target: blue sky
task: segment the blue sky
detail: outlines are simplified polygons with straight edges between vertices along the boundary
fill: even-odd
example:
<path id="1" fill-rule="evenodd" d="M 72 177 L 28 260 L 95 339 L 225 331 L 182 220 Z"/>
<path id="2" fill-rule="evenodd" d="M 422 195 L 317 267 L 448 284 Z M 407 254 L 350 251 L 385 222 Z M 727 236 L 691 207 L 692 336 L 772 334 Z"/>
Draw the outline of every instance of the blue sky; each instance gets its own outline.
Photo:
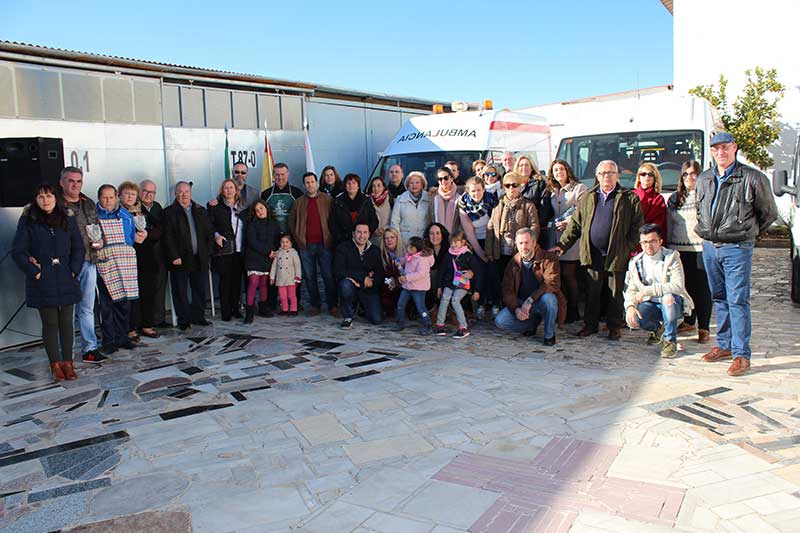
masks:
<path id="1" fill-rule="evenodd" d="M 477 1 L 445 2 L 415 0 L 354 2 L 242 0 L 234 2 L 146 0 L 125 3 L 41 0 L 34 2 L 4 0 L 0 39 L 92 52 L 247 73 L 443 101 L 493 99 L 496 107 L 522 107 L 672 82 L 672 17 L 658 0 Z"/>

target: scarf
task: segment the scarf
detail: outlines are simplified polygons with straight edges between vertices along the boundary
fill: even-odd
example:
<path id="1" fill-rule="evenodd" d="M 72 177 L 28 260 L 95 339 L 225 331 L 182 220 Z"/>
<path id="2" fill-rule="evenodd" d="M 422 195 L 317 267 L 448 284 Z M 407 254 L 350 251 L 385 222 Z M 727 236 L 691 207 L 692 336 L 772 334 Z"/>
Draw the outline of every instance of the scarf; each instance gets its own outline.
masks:
<path id="1" fill-rule="evenodd" d="M 416 206 L 417 206 L 421 199 L 424 192 L 424 190 L 422 190 L 418 195 L 414 195 L 411 191 L 407 191 L 409 195 L 409 197 L 415 205 Z"/>
<path id="2" fill-rule="evenodd" d="M 342 202 L 346 207 L 350 213 L 358 213 L 363 206 L 366 196 L 359 191 L 354 198 L 350 198 L 346 191 L 339 196 Z"/>
<path id="3" fill-rule="evenodd" d="M 504 196 L 500 203 L 501 212 L 500 217 L 500 227 L 499 229 L 500 235 L 507 236 L 511 235 L 511 230 L 514 225 L 515 215 L 516 210 L 520 207 L 520 203 L 524 200 L 522 196 L 512 200 L 508 196 Z"/>
<path id="4" fill-rule="evenodd" d="M 383 193 L 376 195 L 372 192 L 370 195 L 376 207 L 380 206 L 385 202 L 389 195 L 388 189 L 384 189 Z"/>
<path id="5" fill-rule="evenodd" d="M 495 198 L 500 198 L 502 189 L 502 184 L 499 180 L 491 184 L 486 184 L 485 187 L 486 194 L 491 194 L 495 196 Z"/>
<path id="6" fill-rule="evenodd" d="M 457 189 L 454 184 L 449 192 L 445 192 L 439 186 L 434 202 L 434 220 L 444 225 L 449 232 L 453 231 L 457 201 L 455 200 Z"/>
<path id="7" fill-rule="evenodd" d="M 464 193 L 459 200 L 458 204 L 460 209 L 462 209 L 472 221 L 478 220 L 484 216 L 489 216 L 495 206 L 497 201 L 493 195 L 486 195 L 485 193 L 481 201 L 476 202 L 468 193 Z"/>
<path id="8" fill-rule="evenodd" d="M 457 257 L 469 251 L 469 250 L 468 246 L 464 245 L 459 248 L 453 248 L 452 246 L 448 249 L 449 253 L 455 257 Z"/>

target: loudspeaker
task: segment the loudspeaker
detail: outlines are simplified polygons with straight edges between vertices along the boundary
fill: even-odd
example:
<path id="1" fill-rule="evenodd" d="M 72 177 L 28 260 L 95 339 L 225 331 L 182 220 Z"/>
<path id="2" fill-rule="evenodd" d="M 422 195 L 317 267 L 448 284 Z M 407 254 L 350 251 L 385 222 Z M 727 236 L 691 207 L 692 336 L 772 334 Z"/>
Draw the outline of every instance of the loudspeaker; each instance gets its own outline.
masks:
<path id="1" fill-rule="evenodd" d="M 0 207 L 21 207 L 31 202 L 38 186 L 44 182 L 50 183 L 57 187 L 61 171 L 64 167 L 64 159 L 63 140 L 59 138 L 50 138 L 35 137 L 31 138 L 6 138 L 0 139 Z"/>

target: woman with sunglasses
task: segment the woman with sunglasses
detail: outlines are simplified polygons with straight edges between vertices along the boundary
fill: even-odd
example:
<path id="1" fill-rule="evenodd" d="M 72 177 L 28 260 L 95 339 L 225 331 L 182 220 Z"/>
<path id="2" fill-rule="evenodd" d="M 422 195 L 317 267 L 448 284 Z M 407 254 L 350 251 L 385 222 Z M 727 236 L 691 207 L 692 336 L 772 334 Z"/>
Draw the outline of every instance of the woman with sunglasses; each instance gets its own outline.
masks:
<path id="1" fill-rule="evenodd" d="M 515 239 L 517 230 L 525 227 L 530 228 L 538 239 L 540 229 L 536 207 L 531 201 L 522 196 L 522 188 L 528 182 L 527 178 L 514 172 L 508 172 L 503 177 L 502 183 L 505 193 L 493 211 L 487 227 L 484 250 L 488 261 L 494 263 L 497 275 L 496 279 L 502 280 L 507 266 L 512 257 L 516 254 Z M 502 301 L 501 287 L 498 283 L 495 287 L 491 285 L 485 287 L 491 294 L 486 295 L 493 301 L 498 302 Z"/>
<path id="2" fill-rule="evenodd" d="M 438 185 L 430 189 L 429 216 L 430 221 L 440 223 L 451 233 L 460 229 L 460 222 L 458 214 L 458 204 L 459 198 L 465 189 L 456 185 L 455 177 L 451 169 L 445 165 L 436 170 Z"/>
<path id="3" fill-rule="evenodd" d="M 662 186 L 662 179 L 658 169 L 653 163 L 642 163 L 638 170 L 634 188 L 634 192 L 640 200 L 645 224 L 656 223 L 665 233 L 665 242 L 667 237 L 666 206 L 666 202 L 661 194 Z"/>
<path id="4" fill-rule="evenodd" d="M 503 196 L 504 191 L 498 170 L 496 166 L 492 164 L 484 166 L 482 174 L 480 175 L 483 179 L 485 185 L 486 193 L 494 195 L 498 200 Z"/>
<path id="5" fill-rule="evenodd" d="M 570 165 L 565 160 L 554 160 L 549 167 L 547 178 L 548 186 L 551 192 L 551 203 L 554 210 L 554 218 L 547 230 L 552 233 L 551 237 L 555 243 L 559 242 L 562 235 L 568 224 L 572 214 L 576 210 L 578 202 L 589 189 L 577 179 Z M 577 271 L 579 263 L 579 247 L 577 243 L 559 256 L 561 271 L 562 289 L 567 299 L 567 308 L 566 323 L 571 323 L 580 319 L 578 308 L 578 290 Z"/>
<path id="6" fill-rule="evenodd" d="M 698 161 L 690 160 L 682 165 L 677 191 L 670 196 L 667 205 L 668 248 L 678 251 L 684 272 L 686 288 L 695 305 L 691 315 L 684 318 L 683 324 L 678 328 L 678 333 L 687 332 L 698 328 L 698 343 L 705 343 L 709 341 L 709 327 L 712 305 L 712 300 L 702 256 L 703 239 L 696 234 L 694 230 L 697 223 L 696 196 L 696 183 L 701 170 Z"/>

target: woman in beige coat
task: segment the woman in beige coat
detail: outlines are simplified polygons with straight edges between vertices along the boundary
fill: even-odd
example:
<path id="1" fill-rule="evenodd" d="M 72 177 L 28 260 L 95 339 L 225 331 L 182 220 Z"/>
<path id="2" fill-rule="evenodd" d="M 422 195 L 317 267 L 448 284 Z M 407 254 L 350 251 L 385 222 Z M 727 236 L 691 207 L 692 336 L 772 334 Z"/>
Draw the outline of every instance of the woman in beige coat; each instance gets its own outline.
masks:
<path id="1" fill-rule="evenodd" d="M 494 209 L 490 220 L 488 224 L 485 245 L 485 252 L 488 260 L 496 262 L 500 280 L 503 276 L 507 265 L 516 252 L 514 241 L 517 230 L 526 227 L 532 229 L 537 240 L 540 232 L 536 207 L 532 202 L 521 195 L 523 186 L 527 183 L 527 179 L 521 175 L 513 172 L 508 172 L 503 177 L 502 183 L 505 193 L 500 199 L 499 204 Z"/>

